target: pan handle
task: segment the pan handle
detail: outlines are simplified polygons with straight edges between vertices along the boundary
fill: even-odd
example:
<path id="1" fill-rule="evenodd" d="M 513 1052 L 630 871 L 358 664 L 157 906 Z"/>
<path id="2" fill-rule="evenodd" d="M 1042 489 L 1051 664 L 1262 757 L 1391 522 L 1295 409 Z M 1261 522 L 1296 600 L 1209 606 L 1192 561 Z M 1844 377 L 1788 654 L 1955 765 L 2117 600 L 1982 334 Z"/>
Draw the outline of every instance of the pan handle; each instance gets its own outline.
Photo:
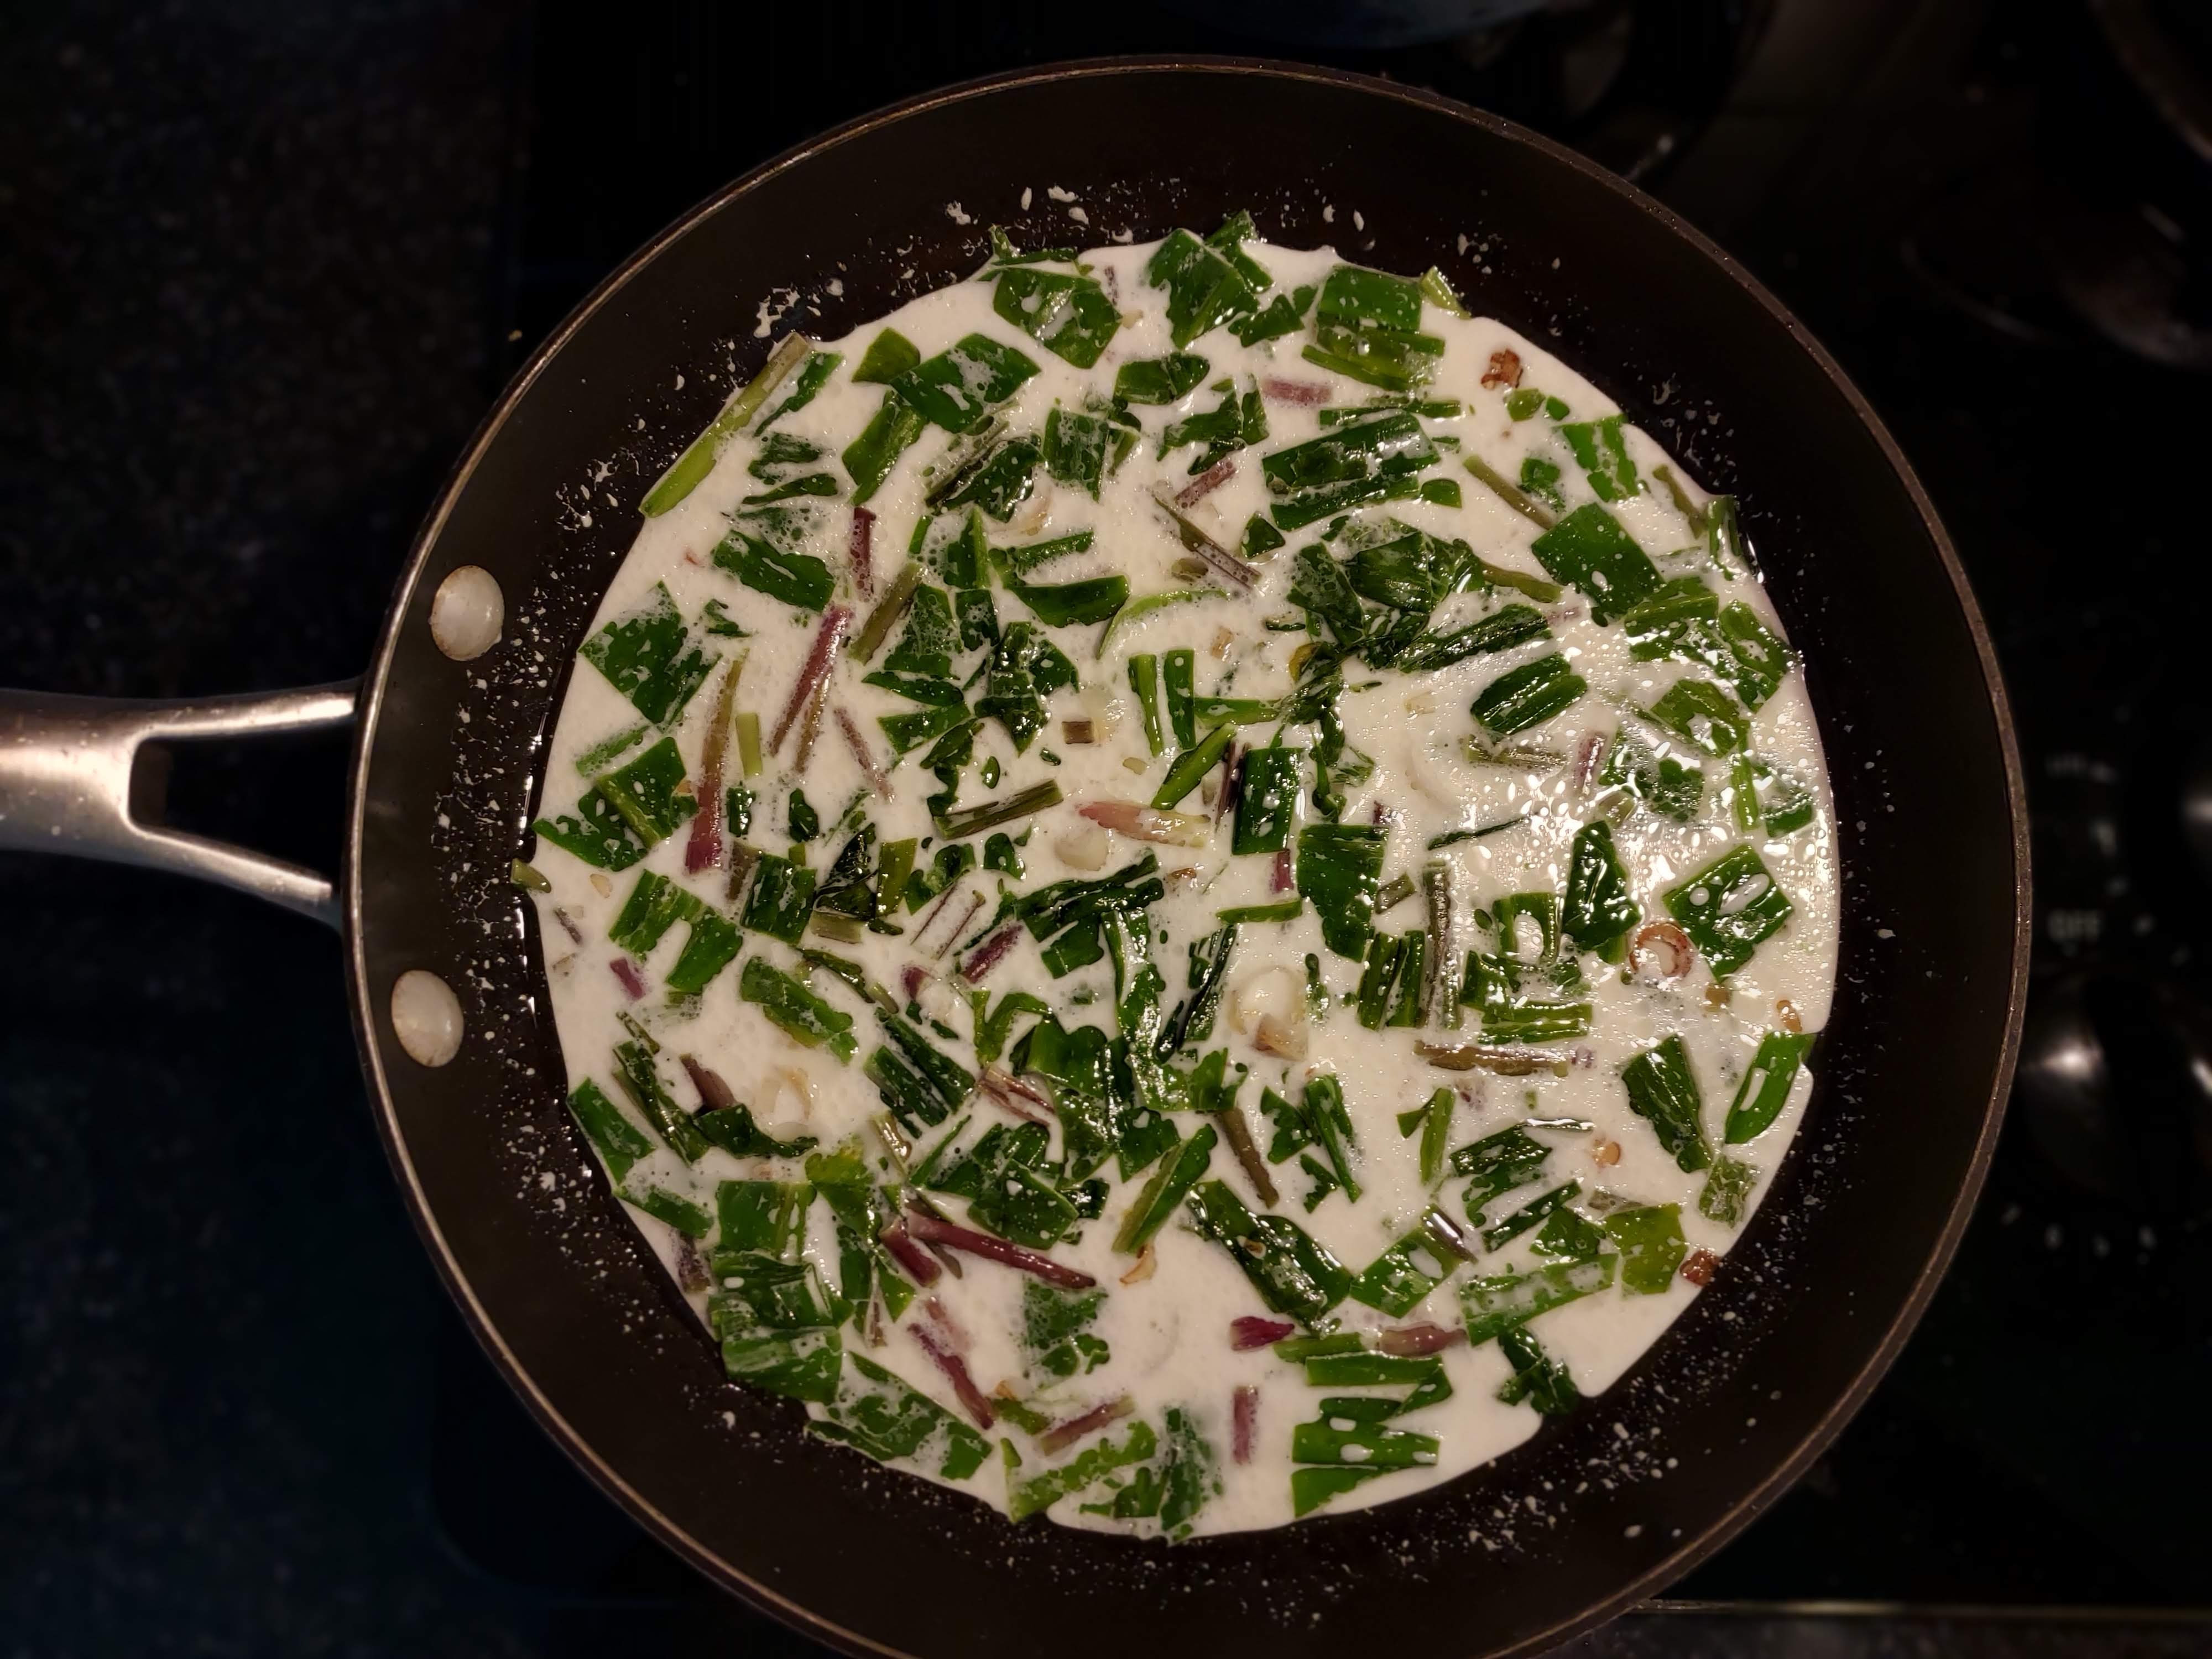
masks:
<path id="1" fill-rule="evenodd" d="M 0 850 L 52 852 L 176 872 L 251 893 L 336 928 L 339 914 L 332 880 L 313 871 L 238 847 L 165 827 L 160 823 L 167 773 L 167 742 L 292 733 L 349 725 L 356 717 L 358 681 L 298 690 L 175 702 L 98 699 L 0 689 Z"/>

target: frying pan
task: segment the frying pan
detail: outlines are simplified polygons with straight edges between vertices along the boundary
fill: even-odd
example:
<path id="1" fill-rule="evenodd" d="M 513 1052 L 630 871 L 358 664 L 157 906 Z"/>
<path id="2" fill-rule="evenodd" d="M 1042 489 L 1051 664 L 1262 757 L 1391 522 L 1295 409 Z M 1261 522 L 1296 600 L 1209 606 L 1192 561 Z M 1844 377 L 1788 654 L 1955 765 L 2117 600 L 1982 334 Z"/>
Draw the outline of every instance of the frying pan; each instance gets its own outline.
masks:
<path id="1" fill-rule="evenodd" d="M 1954 1249 L 1982 1179 L 2012 1072 L 2028 945 L 2027 841 L 2020 763 L 1988 636 L 1943 531 L 1893 441 L 1825 353 L 1755 281 L 1662 206 L 1560 147 L 1442 98 L 1349 75 L 1247 61 L 1103 61 L 1020 72 L 918 99 L 842 127 L 761 167 L 678 222 L 602 284 L 536 353 L 471 442 L 416 539 L 362 684 L 206 704 L 115 704 L 0 693 L 0 843 L 162 865 L 246 888 L 343 929 L 359 1045 L 386 1148 L 423 1240 L 478 1339 L 547 1431 L 629 1513 L 714 1581 L 851 1654 L 1103 1656 L 1338 1652 L 1348 1634 L 1380 1651 L 1495 1655 L 1540 1650 L 1672 1581 L 1744 1525 L 1833 1437 L 1903 1343 Z M 1839 990 L 1809 1112 L 1774 1188 L 1716 1281 L 1622 1382 L 1493 1465 L 1413 1498 L 1274 1530 L 1165 1547 L 1002 1519 L 979 1505 L 805 1437 L 799 1408 L 727 1384 L 713 1347 L 604 1186 L 568 1121 L 533 913 L 507 881 L 510 859 L 528 854 L 544 746 L 586 623 L 635 532 L 640 495 L 787 327 L 836 335 L 978 266 L 994 221 L 1029 246 L 1208 228 L 1247 206 L 1266 237 L 1405 271 L 1439 264 L 1464 295 L 1582 368 L 1711 488 L 1734 490 L 1774 598 L 1803 657 L 1835 784 L 1845 895 Z M 167 741 L 343 722 L 356 722 L 347 847 L 339 881 L 161 829 L 145 757 Z M 427 622 L 441 580 L 463 565 L 490 571 L 506 600 L 501 643 L 465 664 L 440 652 Z M 408 1058 L 388 1017 L 394 981 L 419 968 L 453 988 L 467 1024 L 459 1057 L 435 1069 Z"/>

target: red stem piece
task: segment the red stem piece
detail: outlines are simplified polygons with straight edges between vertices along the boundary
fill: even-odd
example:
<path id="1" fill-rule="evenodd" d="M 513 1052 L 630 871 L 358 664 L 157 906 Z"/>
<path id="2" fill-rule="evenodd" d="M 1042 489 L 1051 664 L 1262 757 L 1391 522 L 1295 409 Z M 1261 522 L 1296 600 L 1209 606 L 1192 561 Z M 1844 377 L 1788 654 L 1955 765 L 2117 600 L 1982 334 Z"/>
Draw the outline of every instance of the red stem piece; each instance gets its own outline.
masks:
<path id="1" fill-rule="evenodd" d="M 690 1054 L 679 1055 L 679 1060 L 701 1098 L 702 1111 L 727 1110 L 738 1104 L 733 1092 L 723 1079 Z"/>
<path id="2" fill-rule="evenodd" d="M 1272 401 L 1307 407 L 1316 407 L 1326 402 L 1330 388 L 1325 384 L 1271 377 L 1261 380 L 1261 388 L 1264 398 Z"/>
<path id="3" fill-rule="evenodd" d="M 916 1243 L 909 1234 L 905 1218 L 900 1218 L 888 1224 L 878 1235 L 879 1241 L 909 1276 L 924 1287 L 933 1285 L 942 1276 L 942 1271 L 933 1258 Z"/>
<path id="4" fill-rule="evenodd" d="M 776 725 L 768 747 L 770 754 L 781 750 L 783 742 L 819 689 L 826 684 L 854 613 L 848 607 L 837 604 L 826 611 L 803 668 Z"/>
<path id="5" fill-rule="evenodd" d="M 1224 458 L 1200 474 L 1177 493 L 1175 499 L 1179 506 L 1188 507 L 1194 505 L 1206 495 L 1225 483 L 1236 474 L 1234 458 Z"/>
<path id="6" fill-rule="evenodd" d="M 943 1345 L 924 1326 L 908 1326 L 910 1333 L 950 1381 L 957 1400 L 981 1430 L 993 1428 L 996 1416 L 988 1401 L 977 1388 L 963 1358 Z"/>
<path id="7" fill-rule="evenodd" d="M 857 592 L 863 599 L 872 599 L 875 586 L 872 566 L 872 531 L 876 516 L 866 507 L 855 507 L 848 544 L 848 555 Z"/>
<path id="8" fill-rule="evenodd" d="M 647 988 L 638 969 L 626 957 L 619 957 L 611 961 L 610 967 L 624 990 L 629 1000 L 635 1002 L 645 997 Z"/>
<path id="9" fill-rule="evenodd" d="M 1252 1455 L 1256 1420 L 1256 1409 L 1259 1390 L 1255 1385 L 1239 1385 L 1232 1392 L 1232 1460 L 1241 1465 L 1249 1463 Z"/>
<path id="10" fill-rule="evenodd" d="M 1037 1438 L 1037 1449 L 1048 1455 L 1055 1455 L 1091 1433 L 1128 1415 L 1135 1409 L 1130 1396 L 1124 1395 L 1105 1402 L 1077 1417 L 1053 1427 Z"/>
<path id="11" fill-rule="evenodd" d="M 1291 1335 L 1296 1328 L 1291 1322 L 1256 1316 L 1242 1316 L 1231 1321 L 1231 1346 L 1236 1352 L 1247 1352 L 1267 1346 Z"/>
<path id="12" fill-rule="evenodd" d="M 833 711 L 842 733 L 874 793 L 882 799 L 890 799 L 891 792 L 890 780 L 868 746 L 866 738 L 851 714 L 842 704 Z"/>
<path id="13" fill-rule="evenodd" d="M 1006 926 L 972 952 L 961 969 L 963 977 L 971 984 L 978 982 L 1012 951 L 1022 933 L 1022 923 L 1015 922 Z"/>
<path id="14" fill-rule="evenodd" d="M 1097 1282 L 1094 1277 L 1011 1242 L 970 1230 L 919 1212 L 910 1212 L 905 1218 L 906 1230 L 913 1238 L 981 1257 L 1030 1273 L 1059 1288 L 1072 1290 L 1091 1289 Z"/>

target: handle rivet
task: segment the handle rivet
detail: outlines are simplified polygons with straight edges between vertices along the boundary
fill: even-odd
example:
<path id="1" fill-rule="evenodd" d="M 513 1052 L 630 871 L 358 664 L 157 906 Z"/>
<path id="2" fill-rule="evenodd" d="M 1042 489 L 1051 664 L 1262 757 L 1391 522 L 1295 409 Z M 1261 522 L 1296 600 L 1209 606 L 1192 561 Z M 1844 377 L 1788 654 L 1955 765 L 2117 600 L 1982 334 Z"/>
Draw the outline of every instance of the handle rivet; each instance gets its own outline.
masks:
<path id="1" fill-rule="evenodd" d="M 504 613 L 503 593 L 496 579 L 482 567 L 468 565 L 457 568 L 446 576 L 434 592 L 430 610 L 429 627 L 438 648 L 451 659 L 465 662 L 478 657 L 500 641 Z"/>
<path id="2" fill-rule="evenodd" d="M 394 983 L 390 999 L 390 1017 L 396 1036 L 409 1056 L 428 1068 L 441 1067 L 452 1060 L 459 1051 L 465 1030 L 464 1015 L 457 996 L 443 979 L 433 972 L 417 969 L 403 973 Z"/>

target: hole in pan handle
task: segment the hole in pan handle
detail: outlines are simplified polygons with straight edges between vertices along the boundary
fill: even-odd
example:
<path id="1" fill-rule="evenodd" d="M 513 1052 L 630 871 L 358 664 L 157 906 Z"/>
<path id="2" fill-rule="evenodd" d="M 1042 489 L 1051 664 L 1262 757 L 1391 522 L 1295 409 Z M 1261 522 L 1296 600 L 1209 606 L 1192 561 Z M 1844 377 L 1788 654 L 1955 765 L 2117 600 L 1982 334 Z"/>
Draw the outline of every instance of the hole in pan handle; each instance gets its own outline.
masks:
<path id="1" fill-rule="evenodd" d="M 333 882 L 321 873 L 248 849 L 166 827 L 161 820 L 169 742 L 286 734 L 348 725 L 356 718 L 357 681 L 297 690 L 175 702 L 98 699 L 0 689 L 0 850 L 57 853 L 176 872 L 248 892 L 335 927 L 338 916 Z"/>

